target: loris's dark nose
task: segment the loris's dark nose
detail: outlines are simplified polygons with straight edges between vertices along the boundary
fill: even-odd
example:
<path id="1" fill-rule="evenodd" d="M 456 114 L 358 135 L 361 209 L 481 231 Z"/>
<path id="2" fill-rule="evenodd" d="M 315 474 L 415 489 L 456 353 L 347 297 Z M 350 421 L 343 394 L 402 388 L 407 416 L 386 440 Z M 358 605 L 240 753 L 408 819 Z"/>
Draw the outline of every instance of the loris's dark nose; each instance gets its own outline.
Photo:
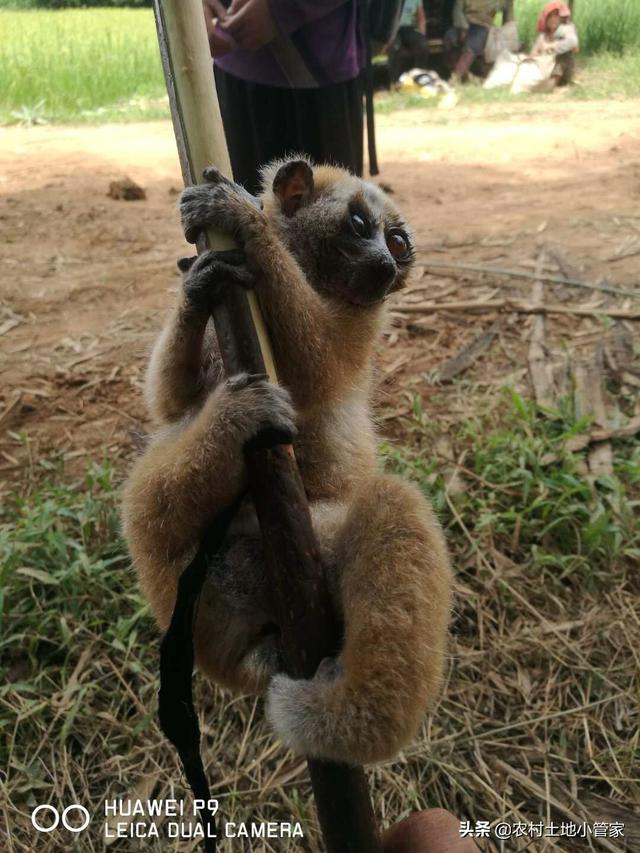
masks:
<path id="1" fill-rule="evenodd" d="M 349 299 L 356 304 L 366 306 L 379 302 L 385 297 L 395 280 L 397 273 L 396 263 L 387 254 L 375 252 L 365 259 L 361 259 L 350 282 Z"/>
<path id="2" fill-rule="evenodd" d="M 395 279 L 397 272 L 397 268 L 395 263 L 392 259 L 383 256 L 371 261 L 367 264 L 367 268 L 366 279 L 368 288 L 373 296 L 374 293 L 378 298 L 383 298 L 391 287 Z"/>

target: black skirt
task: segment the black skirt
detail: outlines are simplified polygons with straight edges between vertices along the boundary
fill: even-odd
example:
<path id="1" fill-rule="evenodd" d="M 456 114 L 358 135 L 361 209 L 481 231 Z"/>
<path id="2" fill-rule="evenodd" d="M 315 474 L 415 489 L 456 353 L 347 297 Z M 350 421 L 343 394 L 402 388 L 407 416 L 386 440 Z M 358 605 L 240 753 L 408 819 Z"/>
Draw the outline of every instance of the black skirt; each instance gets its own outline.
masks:
<path id="1" fill-rule="evenodd" d="M 261 165 L 290 154 L 305 154 L 318 164 L 328 162 L 345 168 L 358 175 L 363 175 L 363 118 L 362 87 L 359 79 L 312 89 L 289 89 L 261 85 L 240 79 L 215 66 L 216 86 L 235 180 L 254 193 L 259 189 L 258 169 Z"/>

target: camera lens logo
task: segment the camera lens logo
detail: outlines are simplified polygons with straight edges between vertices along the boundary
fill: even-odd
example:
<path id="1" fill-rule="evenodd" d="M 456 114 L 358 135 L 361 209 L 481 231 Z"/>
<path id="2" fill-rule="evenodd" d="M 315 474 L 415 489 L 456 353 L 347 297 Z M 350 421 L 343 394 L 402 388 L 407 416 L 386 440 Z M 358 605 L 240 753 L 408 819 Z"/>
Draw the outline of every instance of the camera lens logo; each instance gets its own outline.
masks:
<path id="1" fill-rule="evenodd" d="M 69 832 L 78 833 L 86 829 L 90 821 L 90 815 L 87 809 L 83 806 L 79 804 L 72 804 L 66 807 L 61 814 L 58 809 L 48 804 L 43 804 L 35 807 L 31 814 L 31 821 L 33 826 L 37 831 L 47 833 L 54 831 L 62 820 L 62 824 Z M 80 817 L 81 823 L 77 824 L 77 815 L 73 821 L 69 817 L 74 811 L 79 813 Z"/>

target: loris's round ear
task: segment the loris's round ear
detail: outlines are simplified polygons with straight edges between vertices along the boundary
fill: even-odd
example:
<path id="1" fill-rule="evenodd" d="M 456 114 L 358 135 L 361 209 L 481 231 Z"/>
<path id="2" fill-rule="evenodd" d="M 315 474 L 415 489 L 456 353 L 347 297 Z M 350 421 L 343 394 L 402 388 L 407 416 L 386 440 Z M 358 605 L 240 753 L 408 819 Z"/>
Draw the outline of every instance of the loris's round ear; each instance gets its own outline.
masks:
<path id="1" fill-rule="evenodd" d="M 311 200 L 314 187 L 313 171 L 307 162 L 303 160 L 293 160 L 287 162 L 279 168 L 274 178 L 272 188 L 274 193 L 279 200 L 283 213 L 289 217 L 293 216 L 297 211 Z"/>

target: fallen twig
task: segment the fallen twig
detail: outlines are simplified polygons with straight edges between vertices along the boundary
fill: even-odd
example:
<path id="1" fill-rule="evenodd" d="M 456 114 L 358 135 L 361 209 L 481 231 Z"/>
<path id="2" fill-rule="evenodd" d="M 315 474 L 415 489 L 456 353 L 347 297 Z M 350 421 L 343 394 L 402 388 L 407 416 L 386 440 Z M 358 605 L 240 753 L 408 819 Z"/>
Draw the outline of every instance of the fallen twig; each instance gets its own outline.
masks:
<path id="1" fill-rule="evenodd" d="M 606 441 L 619 438 L 631 437 L 640 432 L 640 417 L 635 417 L 623 426 L 619 427 L 605 428 L 592 430 L 587 433 L 577 435 L 567 440 L 564 447 L 572 452 L 580 450 L 592 443 Z"/>
<path id="2" fill-rule="evenodd" d="M 607 429 L 608 421 L 605 401 L 604 380 L 602 372 L 604 357 L 603 347 L 600 343 L 588 361 L 584 360 L 574 366 L 574 392 L 576 405 L 580 415 L 585 415 L 590 417 L 595 425 Z M 589 449 L 588 462 L 591 473 L 597 476 L 604 475 L 609 475 L 613 473 L 613 452 L 609 442 L 599 442 Z"/>
<path id="3" fill-rule="evenodd" d="M 628 438 L 640 433 L 640 417 L 636 417 L 623 426 L 619 427 L 602 429 L 597 429 L 571 437 L 563 444 L 563 451 L 578 452 L 595 443 L 606 442 L 613 439 Z M 557 462 L 560 458 L 559 454 L 553 452 L 545 455 L 541 459 L 541 465 L 545 466 Z"/>
<path id="4" fill-rule="evenodd" d="M 548 408 L 554 408 L 556 395 L 553 374 L 553 366 L 548 348 L 545 344 L 546 334 L 546 328 L 544 312 L 540 311 L 534 319 L 531 331 L 528 356 L 528 370 L 535 398 L 538 404 Z M 544 284 L 542 278 L 542 272 L 546 256 L 545 251 L 541 250 L 536 258 L 535 281 L 532 294 L 533 302 L 532 306 L 540 309 L 544 308 Z"/>
<path id="5" fill-rule="evenodd" d="M 402 305 L 402 313 L 421 313 L 439 311 L 477 311 L 481 312 L 502 311 L 530 314 L 561 314 L 591 317 L 606 316 L 614 318 L 635 320 L 640 319 L 640 310 L 630 310 L 601 308 L 569 307 L 558 305 L 536 305 L 505 299 L 497 299 L 484 301 L 470 300 L 456 301 L 440 303 L 430 302 L 417 303 L 412 305 Z"/>
<path id="6" fill-rule="evenodd" d="M 563 285 L 626 296 L 640 299 L 640 290 L 628 290 L 623 288 L 586 282 L 576 279 L 559 276 L 545 275 L 539 276 L 535 273 L 484 265 L 474 264 L 448 263 L 440 261 L 428 261 L 420 261 L 417 265 L 425 268 L 444 269 L 479 272 L 504 276 L 537 280 Z"/>
<path id="7" fill-rule="evenodd" d="M 475 361 L 481 353 L 488 349 L 491 344 L 498 333 L 501 323 L 501 319 L 499 318 L 491 324 L 488 330 L 476 337 L 454 356 L 450 359 L 438 370 L 435 381 L 440 382 L 447 382 L 452 380 L 456 376 L 468 369 Z"/>
<path id="8" fill-rule="evenodd" d="M 11 402 L 9 402 L 4 410 L 0 414 L 0 428 L 4 428 L 5 424 L 7 424 L 16 408 L 22 400 L 22 392 L 18 392 Z"/>

